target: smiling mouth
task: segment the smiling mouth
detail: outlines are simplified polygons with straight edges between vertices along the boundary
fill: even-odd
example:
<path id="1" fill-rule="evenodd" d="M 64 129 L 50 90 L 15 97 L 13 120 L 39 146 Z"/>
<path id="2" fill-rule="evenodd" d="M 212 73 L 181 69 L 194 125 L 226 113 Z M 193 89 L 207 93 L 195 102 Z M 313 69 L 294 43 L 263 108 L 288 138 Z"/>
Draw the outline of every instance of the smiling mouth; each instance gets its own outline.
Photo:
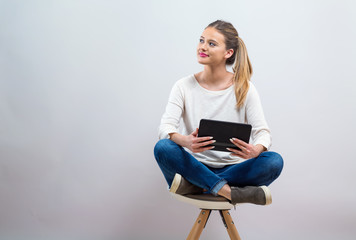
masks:
<path id="1" fill-rule="evenodd" d="M 209 56 L 203 53 L 198 54 L 202 57 L 207 57 Z"/>

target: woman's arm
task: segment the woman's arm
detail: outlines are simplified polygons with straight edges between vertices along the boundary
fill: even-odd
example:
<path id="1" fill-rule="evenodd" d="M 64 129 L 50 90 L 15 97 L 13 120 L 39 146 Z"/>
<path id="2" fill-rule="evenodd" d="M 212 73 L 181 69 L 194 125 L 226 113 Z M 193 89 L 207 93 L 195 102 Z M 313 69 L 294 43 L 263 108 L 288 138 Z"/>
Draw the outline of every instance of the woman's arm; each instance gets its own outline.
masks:
<path id="1" fill-rule="evenodd" d="M 179 82 L 176 82 L 172 88 L 172 89 L 169 96 L 168 102 L 166 106 L 165 111 L 161 119 L 161 121 L 158 132 L 159 138 L 160 139 L 170 138 L 170 133 L 173 133 L 178 132 L 179 124 L 184 108 L 184 95 L 182 90 L 179 86 Z"/>
<path id="2" fill-rule="evenodd" d="M 250 87 L 246 101 L 246 106 L 245 111 L 247 123 L 252 125 L 252 129 L 251 136 L 253 145 L 260 145 L 264 146 L 267 151 L 271 146 L 272 140 L 270 130 L 265 119 L 264 113 L 259 95 L 256 89 L 252 83 L 250 83 Z"/>

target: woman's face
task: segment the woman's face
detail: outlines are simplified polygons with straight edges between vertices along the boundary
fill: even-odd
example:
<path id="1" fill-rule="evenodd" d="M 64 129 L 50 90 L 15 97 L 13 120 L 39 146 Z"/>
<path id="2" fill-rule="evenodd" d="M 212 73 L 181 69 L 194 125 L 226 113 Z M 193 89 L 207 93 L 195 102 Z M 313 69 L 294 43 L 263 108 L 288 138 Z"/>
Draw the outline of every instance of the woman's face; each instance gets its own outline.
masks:
<path id="1" fill-rule="evenodd" d="M 223 35 L 214 28 L 209 27 L 204 30 L 201 36 L 197 48 L 197 56 L 199 64 L 210 65 L 217 65 L 223 63 L 225 63 L 228 58 L 233 54 L 233 49 L 226 50 L 225 40 Z"/>

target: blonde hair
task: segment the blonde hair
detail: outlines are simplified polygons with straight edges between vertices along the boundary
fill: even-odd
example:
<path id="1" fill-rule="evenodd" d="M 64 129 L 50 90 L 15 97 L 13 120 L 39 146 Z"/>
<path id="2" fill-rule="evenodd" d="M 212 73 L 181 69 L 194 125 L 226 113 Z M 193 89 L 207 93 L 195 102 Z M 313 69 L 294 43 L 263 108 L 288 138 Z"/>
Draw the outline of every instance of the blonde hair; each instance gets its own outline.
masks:
<path id="1" fill-rule="evenodd" d="M 234 63 L 233 70 L 234 74 L 233 78 L 235 89 L 236 104 L 237 108 L 241 108 L 246 100 L 247 93 L 249 89 L 249 82 L 253 72 L 251 63 L 248 56 L 246 47 L 242 39 L 238 36 L 238 32 L 231 23 L 220 20 L 216 20 L 205 28 L 212 27 L 219 31 L 220 33 L 224 35 L 225 41 L 226 49 L 233 49 L 234 53 L 231 57 L 226 60 L 226 64 L 230 65 Z"/>

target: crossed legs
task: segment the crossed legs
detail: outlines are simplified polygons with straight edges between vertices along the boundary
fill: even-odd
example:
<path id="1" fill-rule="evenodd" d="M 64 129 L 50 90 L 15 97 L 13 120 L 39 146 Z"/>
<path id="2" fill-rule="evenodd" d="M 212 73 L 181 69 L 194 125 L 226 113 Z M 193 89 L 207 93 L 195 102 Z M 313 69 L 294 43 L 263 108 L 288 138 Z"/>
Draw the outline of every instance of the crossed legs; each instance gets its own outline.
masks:
<path id="1" fill-rule="evenodd" d="M 183 148 L 172 141 L 168 139 L 162 139 L 157 142 L 154 149 L 154 154 L 157 162 L 169 186 L 171 186 L 175 173 L 178 173 L 191 183 L 208 191 L 215 195 L 220 195 L 230 200 L 231 200 L 231 190 L 230 186 L 236 186 L 240 187 L 249 186 L 258 186 L 271 184 L 281 173 L 283 166 L 283 159 L 278 153 L 272 152 L 263 152 L 258 157 L 250 159 L 238 164 L 230 165 L 220 168 L 214 168 L 207 166 L 196 159 Z"/>

